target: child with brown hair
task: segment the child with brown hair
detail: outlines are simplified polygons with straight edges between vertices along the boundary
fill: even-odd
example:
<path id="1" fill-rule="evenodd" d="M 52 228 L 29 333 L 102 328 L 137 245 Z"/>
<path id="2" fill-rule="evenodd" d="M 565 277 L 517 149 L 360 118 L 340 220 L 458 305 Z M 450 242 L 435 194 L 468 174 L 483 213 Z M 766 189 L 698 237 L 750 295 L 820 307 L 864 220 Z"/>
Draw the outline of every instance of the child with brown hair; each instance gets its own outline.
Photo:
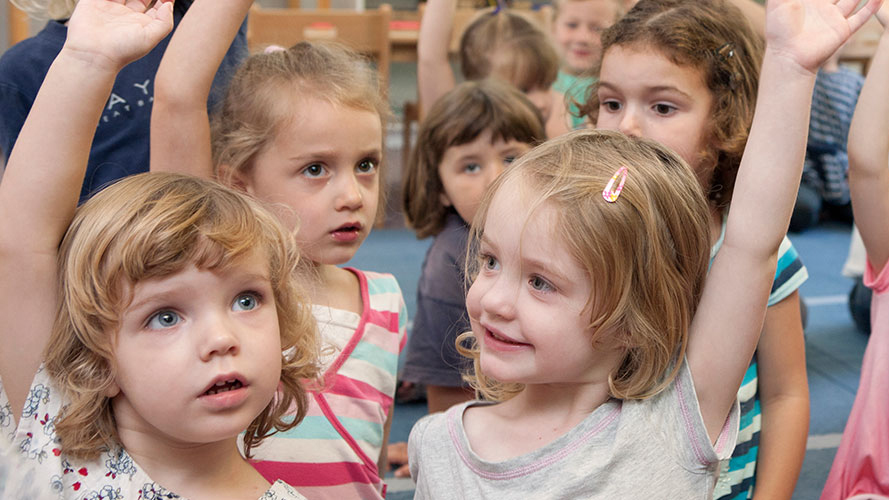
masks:
<path id="1" fill-rule="evenodd" d="M 293 239 L 259 203 L 213 182 L 172 174 L 143 174 L 118 181 L 76 209 L 79 190 L 96 125 L 119 69 L 148 52 L 172 28 L 172 6 L 169 2 L 148 6 L 141 1 L 80 0 L 69 22 L 66 42 L 49 70 L 12 154 L 0 187 L 0 208 L 17 216 L 0 220 L 0 308 L 7 319 L 0 331 L 0 407 L 13 414 L 2 417 L 2 434 L 39 473 L 35 478 L 63 498 L 226 498 L 304 499 L 282 481 L 270 486 L 240 454 L 237 443 L 241 432 L 247 456 L 270 432 L 291 428 L 304 417 L 308 399 L 301 381 L 317 377 L 317 331 L 294 276 L 297 254 Z"/>
<path id="2" fill-rule="evenodd" d="M 553 137 L 569 130 L 568 118 L 563 96 L 550 89 L 557 76 L 559 64 L 558 56 L 545 32 L 526 18 L 504 7 L 480 11 L 461 36 L 459 51 L 460 69 L 465 80 L 476 80 L 488 77 L 495 77 L 513 85 L 525 94 L 540 111 L 544 119 L 548 136 Z M 430 0 L 427 4 L 418 39 L 418 96 L 421 103 L 421 121 L 429 107 L 455 86 L 456 82 L 449 60 L 449 50 L 457 4 L 456 0 Z"/>
<path id="3" fill-rule="evenodd" d="M 224 183 L 240 188 L 271 208 L 294 234 L 310 269 L 310 300 L 323 342 L 331 347 L 322 358 L 323 383 L 312 387 L 308 415 L 301 426 L 275 435 L 256 449 L 256 467 L 268 480 L 282 479 L 312 498 L 379 498 L 386 493 L 381 472 L 388 466 L 385 453 L 392 413 L 399 353 L 405 344 L 407 315 L 400 289 L 393 275 L 340 267 L 351 259 L 371 230 L 379 208 L 384 121 L 389 112 L 379 90 L 378 77 L 366 60 L 338 44 L 300 43 L 288 49 L 276 48 L 251 56 L 237 71 L 211 126 L 205 108 L 196 104 L 206 97 L 214 71 L 252 1 L 196 0 L 175 34 L 159 69 L 152 126 L 152 170 L 194 165 L 193 173 L 207 178 L 215 175 Z"/>
<path id="4" fill-rule="evenodd" d="M 613 129 L 630 135 L 654 139 L 671 148 L 694 168 L 709 204 L 711 253 L 716 256 L 724 242 L 725 226 L 736 179 L 752 124 L 763 51 L 760 37 L 755 34 L 739 10 L 729 0 L 706 0 L 691 2 L 676 0 L 642 0 L 603 35 L 603 55 L 598 84 L 593 88 L 587 108 L 598 128 Z M 798 290 L 808 274 L 792 244 L 785 238 L 781 245 L 762 336 L 739 393 L 742 414 L 739 442 L 716 487 L 716 498 L 735 498 L 742 492 L 752 495 L 753 488 L 772 498 L 790 498 L 802 464 L 808 428 L 809 403 L 803 334 Z"/>
<path id="5" fill-rule="evenodd" d="M 417 422 L 409 440 L 411 474 L 417 481 L 417 498 L 511 498 L 520 495 L 547 498 L 711 498 L 720 464 L 734 449 L 738 426 L 737 394 L 759 338 L 781 243 L 790 217 L 801 172 L 810 100 L 817 68 L 878 8 L 879 0 L 870 1 L 856 13 L 856 0 L 769 0 L 767 46 L 762 65 L 762 85 L 722 245 L 709 273 L 710 215 L 697 172 L 678 155 L 654 141 L 609 131 L 577 131 L 547 142 L 525 155 L 492 185 L 476 216 L 472 239 L 476 252 L 477 274 L 467 295 L 476 386 L 488 400 L 463 404 Z M 656 102 L 645 110 L 661 111 Z"/>

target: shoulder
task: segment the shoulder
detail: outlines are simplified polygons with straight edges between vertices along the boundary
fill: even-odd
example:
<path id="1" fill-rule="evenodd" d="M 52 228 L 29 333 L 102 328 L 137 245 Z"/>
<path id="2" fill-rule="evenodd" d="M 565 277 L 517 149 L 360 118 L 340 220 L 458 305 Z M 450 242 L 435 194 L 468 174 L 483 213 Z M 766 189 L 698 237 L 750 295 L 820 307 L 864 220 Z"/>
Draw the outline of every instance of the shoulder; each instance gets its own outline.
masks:
<path id="1" fill-rule="evenodd" d="M 771 306 L 781 301 L 798 289 L 808 279 L 808 272 L 799 254 L 789 239 L 785 236 L 780 245 L 778 253 L 778 257 L 774 279 L 767 304 Z"/>

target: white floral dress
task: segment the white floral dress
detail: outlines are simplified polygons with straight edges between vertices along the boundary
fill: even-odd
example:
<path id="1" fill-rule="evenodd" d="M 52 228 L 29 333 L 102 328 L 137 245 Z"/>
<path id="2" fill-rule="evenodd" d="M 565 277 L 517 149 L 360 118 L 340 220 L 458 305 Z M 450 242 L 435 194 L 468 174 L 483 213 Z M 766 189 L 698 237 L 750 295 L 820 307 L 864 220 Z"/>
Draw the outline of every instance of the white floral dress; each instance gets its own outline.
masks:
<path id="1" fill-rule="evenodd" d="M 160 500 L 184 498 L 156 483 L 138 466 L 122 447 L 118 446 L 101 454 L 99 458 L 91 461 L 74 461 L 61 452 L 55 433 L 54 423 L 64 405 L 59 391 L 54 388 L 45 370 L 41 367 L 35 377 L 18 426 L 14 426 L 11 408 L 5 391 L 0 382 L 0 449 L 11 447 L 19 453 L 0 453 L 0 476 L 6 475 L 7 491 L 0 490 L 4 498 L 16 493 L 7 489 L 14 484 L 40 491 L 53 491 L 59 498 L 82 500 Z M 276 481 L 259 500 L 304 500 L 306 499 L 283 481 Z"/>

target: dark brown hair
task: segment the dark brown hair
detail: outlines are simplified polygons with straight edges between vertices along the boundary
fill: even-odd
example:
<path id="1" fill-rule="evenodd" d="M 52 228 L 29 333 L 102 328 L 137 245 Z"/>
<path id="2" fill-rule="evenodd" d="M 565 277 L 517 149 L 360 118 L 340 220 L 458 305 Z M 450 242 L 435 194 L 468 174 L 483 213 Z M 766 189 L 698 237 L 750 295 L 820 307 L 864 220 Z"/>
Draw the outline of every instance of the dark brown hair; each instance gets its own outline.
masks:
<path id="1" fill-rule="evenodd" d="M 764 42 L 753 30 L 740 10 L 725 0 L 642 0 L 602 35 L 603 57 L 611 46 L 634 47 L 659 52 L 676 65 L 690 67 L 700 71 L 705 83 L 714 100 L 705 140 L 711 146 L 696 168 L 699 178 L 705 181 L 709 178 L 709 185 L 704 186 L 711 204 L 721 209 L 729 204 L 742 154 L 746 144 L 753 116 Z M 597 122 L 599 106 L 596 84 L 590 88 L 586 106 L 580 111 L 593 123 Z"/>
<path id="2" fill-rule="evenodd" d="M 403 207 L 407 224 L 415 230 L 419 239 L 438 234 L 443 228 L 449 208 L 442 205 L 439 197 L 443 192 L 443 186 L 438 173 L 439 164 L 448 148 L 472 142 L 485 131 L 491 130 L 492 141 L 499 139 L 506 141 L 514 140 L 534 146 L 545 139 L 545 129 L 540 112 L 524 95 L 512 86 L 494 79 L 488 79 L 479 81 L 462 83 L 446 94 L 434 104 L 419 130 L 417 142 L 412 154 L 403 185 Z"/>

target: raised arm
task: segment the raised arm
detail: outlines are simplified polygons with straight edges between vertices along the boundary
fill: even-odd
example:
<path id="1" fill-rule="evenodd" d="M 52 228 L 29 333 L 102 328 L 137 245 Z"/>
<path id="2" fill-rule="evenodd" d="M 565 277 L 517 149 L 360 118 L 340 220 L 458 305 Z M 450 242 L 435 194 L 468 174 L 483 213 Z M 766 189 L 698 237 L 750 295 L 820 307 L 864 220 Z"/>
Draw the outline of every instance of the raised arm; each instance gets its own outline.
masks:
<path id="1" fill-rule="evenodd" d="M 711 439 L 716 439 L 725 421 L 759 338 L 780 243 L 786 231 L 798 188 L 804 157 L 812 92 L 818 68 L 832 54 L 873 14 L 882 0 L 871 0 L 860 10 L 854 13 L 858 0 L 769 0 L 766 15 L 766 46 L 754 119 L 735 185 L 724 243 L 709 273 L 701 301 L 692 324 L 687 357 L 693 376 L 702 414 Z"/>
<path id="2" fill-rule="evenodd" d="M 428 0 L 421 22 L 418 41 L 418 65 L 417 69 L 418 77 L 418 96 L 420 104 L 420 122 L 425 118 L 425 112 L 442 96 L 456 86 L 455 79 L 449 60 L 449 50 L 456 12 L 457 0 Z"/>
<path id="3" fill-rule="evenodd" d="M 886 92 L 889 87 L 889 13 L 889 5 L 883 5 L 877 15 L 884 29 L 857 104 L 850 128 L 848 142 L 849 168 L 849 183 L 855 219 L 873 269 L 879 273 L 889 260 L 889 227 L 886 222 L 889 218 L 889 101 L 886 97 Z"/>
<path id="4" fill-rule="evenodd" d="M 208 178 L 213 176 L 213 170 L 207 102 L 215 74 L 251 5 L 253 0 L 195 0 L 177 28 L 159 66 L 155 81 L 155 92 L 151 120 L 150 171 L 173 171 Z"/>
<path id="5" fill-rule="evenodd" d="M 6 319 L 0 326 L 0 374 L 16 419 L 20 417 L 29 388 L 49 338 L 57 303 L 57 249 L 75 210 L 94 132 L 118 71 L 126 64 L 144 55 L 172 29 L 172 3 L 160 3 L 147 10 L 142 0 L 81 0 L 69 22 L 67 40 L 48 72 L 10 156 L 0 188 L 0 284 L 0 316 Z"/>

